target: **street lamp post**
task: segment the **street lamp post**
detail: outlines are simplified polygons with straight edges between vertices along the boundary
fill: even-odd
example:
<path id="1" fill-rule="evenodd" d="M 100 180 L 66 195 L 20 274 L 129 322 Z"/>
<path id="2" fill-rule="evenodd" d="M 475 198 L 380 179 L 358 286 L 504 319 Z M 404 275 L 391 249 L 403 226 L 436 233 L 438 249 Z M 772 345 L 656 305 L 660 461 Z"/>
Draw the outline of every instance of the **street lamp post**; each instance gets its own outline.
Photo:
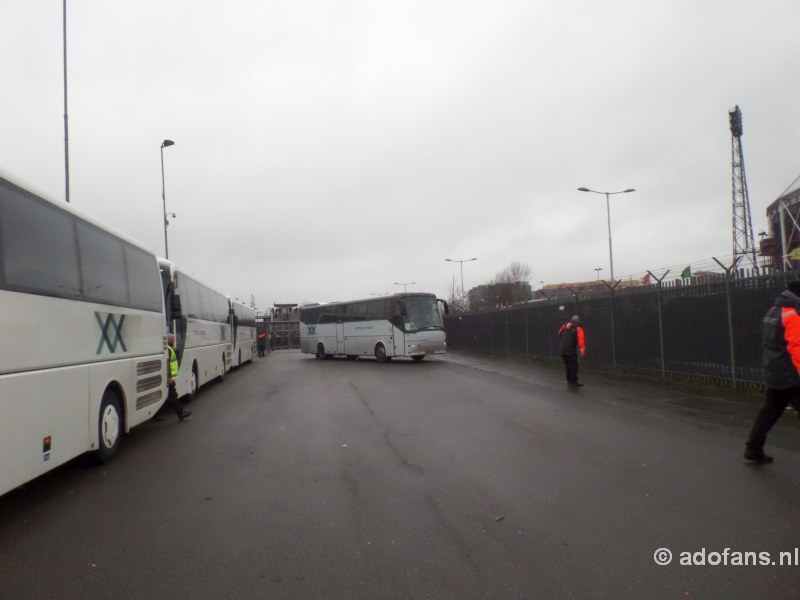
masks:
<path id="1" fill-rule="evenodd" d="M 593 269 L 596 271 L 597 275 L 597 280 L 599 283 L 600 279 L 600 271 L 603 269 L 598 267 L 598 268 Z"/>
<path id="2" fill-rule="evenodd" d="M 70 185 L 69 162 L 69 146 L 68 123 L 67 63 L 67 1 L 63 0 L 63 61 L 64 83 L 64 138 L 65 148 L 64 152 L 65 162 L 65 201 L 70 204 Z"/>
<path id="3" fill-rule="evenodd" d="M 409 282 L 405 283 L 401 282 L 395 282 L 394 285 L 400 285 L 404 286 L 404 294 L 407 290 L 407 286 L 409 285 L 413 285 L 417 282 Z"/>
<path id="4" fill-rule="evenodd" d="M 461 285 L 462 297 L 464 294 L 464 288 L 463 265 L 464 262 L 469 262 L 477 260 L 477 258 L 464 259 L 464 260 L 446 258 L 445 261 L 450 262 L 456 262 L 460 263 L 461 279 Z"/>
<path id="5" fill-rule="evenodd" d="M 584 187 L 579 187 L 578 191 L 602 194 L 606 196 L 607 206 L 608 233 L 609 243 L 610 274 L 612 283 L 615 281 L 614 274 L 611 229 L 610 216 L 610 203 L 609 196 L 615 194 L 635 192 L 636 190 L 632 188 L 614 192 L 600 192 Z"/>
<path id="6" fill-rule="evenodd" d="M 164 148 L 174 145 L 174 141 L 166 139 L 162 143 L 160 148 L 161 156 L 162 187 L 162 200 L 163 208 L 164 228 L 165 258 L 169 259 L 168 250 L 168 242 L 167 231 L 169 223 L 168 219 L 168 215 L 166 210 L 165 191 L 164 162 L 164 156 L 163 152 Z M 170 214 L 174 217 L 176 216 L 174 212 Z"/>

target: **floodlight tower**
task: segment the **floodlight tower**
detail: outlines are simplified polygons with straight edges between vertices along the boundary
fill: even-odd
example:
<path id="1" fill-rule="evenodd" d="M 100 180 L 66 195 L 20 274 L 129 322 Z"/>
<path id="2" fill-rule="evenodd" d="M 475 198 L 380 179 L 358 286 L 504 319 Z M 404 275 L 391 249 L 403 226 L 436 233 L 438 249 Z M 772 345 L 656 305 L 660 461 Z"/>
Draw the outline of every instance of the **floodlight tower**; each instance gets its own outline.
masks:
<path id="1" fill-rule="evenodd" d="M 754 240 L 749 199 L 741 138 L 743 132 L 741 111 L 737 104 L 733 109 L 729 109 L 729 119 L 732 136 L 732 192 L 733 214 L 733 262 L 739 260 L 742 267 L 748 263 L 755 272 L 759 271 Z"/>

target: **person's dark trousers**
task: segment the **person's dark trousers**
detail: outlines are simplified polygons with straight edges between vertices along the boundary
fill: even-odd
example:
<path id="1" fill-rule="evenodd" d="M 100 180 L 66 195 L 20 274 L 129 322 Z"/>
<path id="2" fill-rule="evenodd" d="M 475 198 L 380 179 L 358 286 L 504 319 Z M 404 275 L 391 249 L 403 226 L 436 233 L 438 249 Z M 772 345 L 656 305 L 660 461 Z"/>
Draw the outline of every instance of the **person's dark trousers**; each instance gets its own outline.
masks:
<path id="1" fill-rule="evenodd" d="M 577 354 L 562 354 L 565 365 L 567 383 L 578 383 L 578 358 Z"/>
<path id="2" fill-rule="evenodd" d="M 783 413 L 790 403 L 800 412 L 800 387 L 792 387 L 784 389 L 767 388 L 766 397 L 764 405 L 756 418 L 746 445 L 748 451 L 757 455 L 762 454 L 768 433 Z"/>
<path id="3" fill-rule="evenodd" d="M 183 406 L 178 398 L 176 387 L 175 385 L 170 385 L 169 388 L 167 400 L 165 404 L 170 406 L 176 413 L 179 418 L 182 416 L 184 410 Z"/>

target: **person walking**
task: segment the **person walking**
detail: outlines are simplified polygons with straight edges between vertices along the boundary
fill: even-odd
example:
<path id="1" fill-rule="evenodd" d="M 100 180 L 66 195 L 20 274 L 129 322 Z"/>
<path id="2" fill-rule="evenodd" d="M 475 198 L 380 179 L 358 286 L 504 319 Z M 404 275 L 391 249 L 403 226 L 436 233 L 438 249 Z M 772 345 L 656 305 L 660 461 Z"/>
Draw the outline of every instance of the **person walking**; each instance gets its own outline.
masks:
<path id="1" fill-rule="evenodd" d="M 762 340 L 765 381 L 767 387 L 764 405 L 757 416 L 746 444 L 744 459 L 753 464 L 773 463 L 773 458 L 765 454 L 763 449 L 769 432 L 790 403 L 800 413 L 800 313 L 800 282 L 791 282 L 777 298 L 762 320 Z"/>
<path id="2" fill-rule="evenodd" d="M 259 357 L 264 357 L 265 355 L 266 343 L 266 339 L 267 335 L 264 331 L 257 333 L 257 348 Z"/>
<path id="3" fill-rule="evenodd" d="M 170 332 L 167 336 L 169 360 L 168 396 L 165 405 L 169 405 L 176 413 L 180 422 L 189 417 L 192 413 L 184 408 L 178 397 L 175 378 L 177 377 L 179 370 L 179 362 L 174 348 L 175 342 L 175 335 Z M 156 420 L 164 420 L 163 416 L 157 415 Z"/>
<path id="4" fill-rule="evenodd" d="M 573 315 L 570 321 L 561 326 L 559 333 L 559 349 L 565 364 L 567 382 L 570 387 L 583 387 L 583 384 L 578 382 L 578 373 L 579 365 L 578 354 L 582 357 L 585 355 L 585 340 L 583 328 L 580 325 L 580 319 L 578 315 Z"/>

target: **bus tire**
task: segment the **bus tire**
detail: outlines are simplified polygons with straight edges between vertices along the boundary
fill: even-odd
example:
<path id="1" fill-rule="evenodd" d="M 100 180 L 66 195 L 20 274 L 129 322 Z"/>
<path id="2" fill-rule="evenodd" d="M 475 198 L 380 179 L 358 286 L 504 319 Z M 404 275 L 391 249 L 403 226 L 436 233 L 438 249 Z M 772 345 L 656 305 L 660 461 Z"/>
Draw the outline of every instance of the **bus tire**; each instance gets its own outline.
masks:
<path id="1" fill-rule="evenodd" d="M 226 365 L 225 357 L 223 354 L 222 359 L 220 376 L 219 374 L 215 382 L 220 383 L 224 382 L 226 371 L 225 369 Z"/>
<path id="2" fill-rule="evenodd" d="M 389 361 L 389 357 L 387 356 L 385 347 L 382 343 L 378 343 L 375 347 L 374 355 L 377 361 L 384 363 Z"/>
<path id="3" fill-rule="evenodd" d="M 416 362 L 421 362 L 425 357 L 425 355 L 416 355 L 411 358 Z"/>
<path id="4" fill-rule="evenodd" d="M 319 342 L 316 349 L 316 358 L 320 360 L 325 359 L 325 352 L 324 345 L 320 342 Z"/>
<path id="5" fill-rule="evenodd" d="M 195 362 L 192 366 L 190 377 L 190 392 L 180 400 L 185 403 L 189 403 L 193 401 L 198 393 L 199 387 L 199 380 L 197 363 Z"/>
<path id="6" fill-rule="evenodd" d="M 120 399 L 117 393 L 109 387 L 104 393 L 101 403 L 98 421 L 98 448 L 96 452 L 97 459 L 104 464 L 109 463 L 117 453 L 119 449 L 123 432 L 123 424 Z"/>

